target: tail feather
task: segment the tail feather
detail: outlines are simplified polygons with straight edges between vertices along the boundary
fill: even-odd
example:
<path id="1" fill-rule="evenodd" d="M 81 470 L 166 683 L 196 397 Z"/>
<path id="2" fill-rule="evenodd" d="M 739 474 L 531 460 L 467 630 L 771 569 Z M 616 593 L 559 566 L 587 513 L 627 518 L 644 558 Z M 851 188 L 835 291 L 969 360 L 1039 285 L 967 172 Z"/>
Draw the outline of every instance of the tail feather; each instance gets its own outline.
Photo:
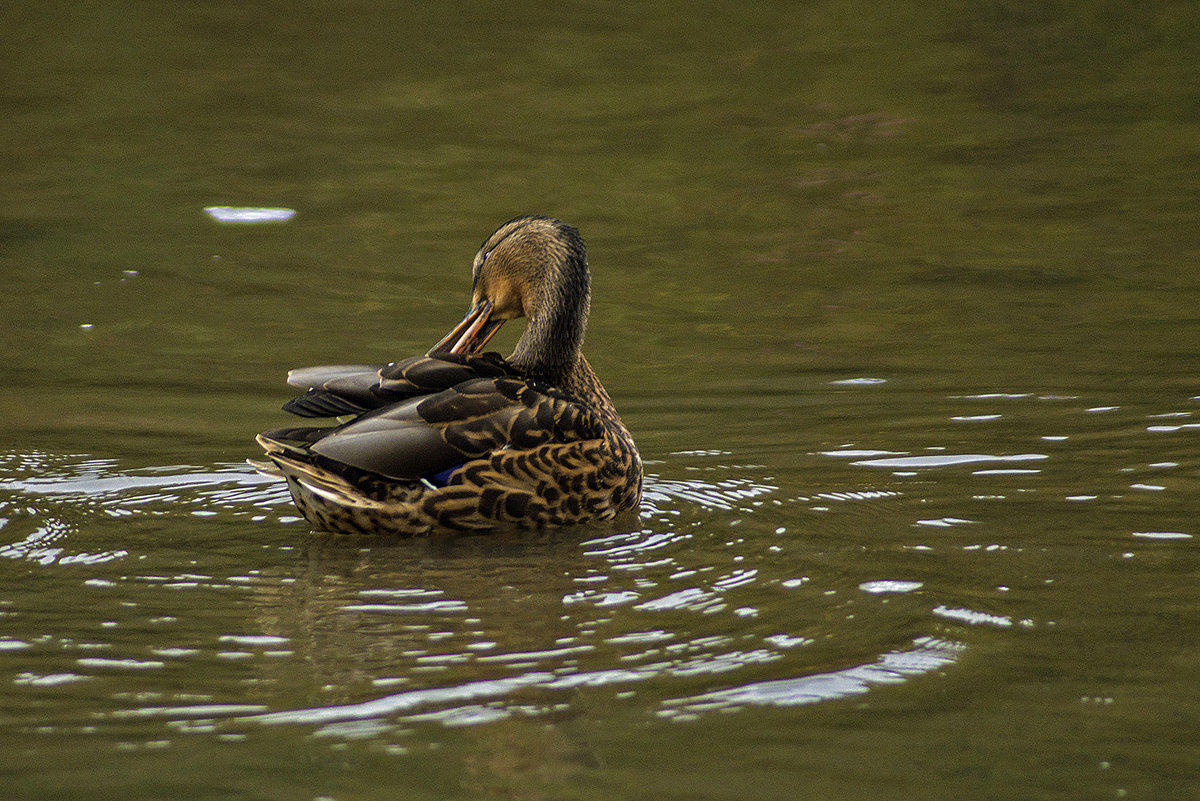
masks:
<path id="1" fill-rule="evenodd" d="M 386 505 L 365 495 L 348 480 L 319 466 L 296 458 L 284 449 L 299 450 L 285 445 L 278 450 L 269 446 L 277 443 L 268 440 L 263 444 L 268 451 L 268 456 L 281 475 L 300 484 L 306 490 L 330 503 L 343 507 L 378 510 L 386 509 Z"/>
<path id="2" fill-rule="evenodd" d="M 260 474 L 281 479 L 286 477 L 275 463 L 256 459 L 247 458 L 246 463 L 255 469 Z"/>
<path id="3" fill-rule="evenodd" d="M 256 441 L 269 454 L 283 452 L 292 454 L 298 457 L 307 452 L 309 445 L 316 442 L 334 429 L 330 427 L 299 427 L 276 429 L 257 435 Z"/>
<path id="4" fill-rule="evenodd" d="M 323 389 L 311 389 L 306 393 L 293 398 L 283 405 L 282 410 L 299 416 L 312 418 L 337 417 L 342 415 L 359 414 L 373 407 L 360 404 L 354 399 L 345 397 Z"/>

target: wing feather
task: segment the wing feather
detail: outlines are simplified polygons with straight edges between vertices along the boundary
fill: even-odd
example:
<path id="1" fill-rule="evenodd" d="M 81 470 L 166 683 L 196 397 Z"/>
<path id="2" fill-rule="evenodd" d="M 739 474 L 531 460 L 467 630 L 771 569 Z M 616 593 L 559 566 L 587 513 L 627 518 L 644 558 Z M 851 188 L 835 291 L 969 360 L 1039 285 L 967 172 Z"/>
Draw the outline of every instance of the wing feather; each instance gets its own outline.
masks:
<path id="1" fill-rule="evenodd" d="M 520 376 L 497 355 L 465 356 L 446 354 L 435 357 L 416 357 L 379 368 L 368 365 L 337 365 L 292 371 L 288 380 L 296 385 L 313 384 L 308 393 L 292 400 L 285 408 L 305 416 L 359 415 L 354 420 L 336 427 L 282 429 L 266 433 L 265 438 L 292 451 L 304 450 L 332 469 L 341 464 L 393 479 L 412 480 L 432 476 L 500 451 L 527 450 L 553 442 L 566 443 L 598 436 L 599 425 L 592 412 L 554 389 Z"/>
<path id="2" fill-rule="evenodd" d="M 424 356 L 411 358 L 386 365 L 333 365 L 295 369 L 288 374 L 288 384 L 309 390 L 284 404 L 284 410 L 302 417 L 333 417 L 367 412 L 413 397 L 437 393 L 469 380 L 481 377 L 495 377 L 516 374 L 497 353 L 487 353 L 480 355 L 440 354 L 436 357 Z"/>

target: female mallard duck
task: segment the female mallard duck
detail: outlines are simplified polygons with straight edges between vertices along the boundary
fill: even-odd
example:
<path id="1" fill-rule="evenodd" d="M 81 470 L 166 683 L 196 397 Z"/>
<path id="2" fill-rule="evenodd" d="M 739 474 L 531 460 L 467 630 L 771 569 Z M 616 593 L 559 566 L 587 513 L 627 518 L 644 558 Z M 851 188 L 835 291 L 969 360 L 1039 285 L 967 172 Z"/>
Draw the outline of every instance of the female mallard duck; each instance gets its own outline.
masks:
<path id="1" fill-rule="evenodd" d="M 304 417 L 356 416 L 352 421 L 332 427 L 279 429 L 258 435 L 272 465 L 258 465 L 285 478 L 298 509 L 316 529 L 346 533 L 424 534 L 439 529 L 477 530 L 508 525 L 541 526 L 610 519 L 639 506 L 643 473 L 635 443 L 581 350 L 589 304 L 589 275 L 584 242 L 575 228 L 545 216 L 523 216 L 506 223 L 484 241 L 474 259 L 472 307 L 464 319 L 426 354 L 383 366 L 349 365 L 306 368 L 289 372 L 288 383 L 309 390 L 284 405 L 285 410 Z M 505 321 L 526 316 L 527 326 L 508 360 L 495 353 L 478 353 Z"/>

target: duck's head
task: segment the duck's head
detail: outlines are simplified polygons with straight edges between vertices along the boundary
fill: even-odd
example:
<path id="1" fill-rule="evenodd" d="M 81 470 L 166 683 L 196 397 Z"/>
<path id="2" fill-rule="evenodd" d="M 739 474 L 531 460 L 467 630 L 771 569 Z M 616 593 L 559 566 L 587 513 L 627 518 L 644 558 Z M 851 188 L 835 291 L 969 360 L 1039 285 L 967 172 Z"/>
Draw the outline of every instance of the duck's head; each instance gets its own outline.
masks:
<path id="1" fill-rule="evenodd" d="M 590 293 L 585 244 L 576 228 L 553 218 L 539 216 L 522 216 L 507 222 L 485 240 L 474 258 L 472 307 L 463 320 L 429 351 L 429 356 L 441 353 L 470 354 L 478 352 L 507 320 L 528 317 L 527 326 L 508 361 L 525 372 L 553 378 L 568 374 L 578 361 L 586 324 Z"/>

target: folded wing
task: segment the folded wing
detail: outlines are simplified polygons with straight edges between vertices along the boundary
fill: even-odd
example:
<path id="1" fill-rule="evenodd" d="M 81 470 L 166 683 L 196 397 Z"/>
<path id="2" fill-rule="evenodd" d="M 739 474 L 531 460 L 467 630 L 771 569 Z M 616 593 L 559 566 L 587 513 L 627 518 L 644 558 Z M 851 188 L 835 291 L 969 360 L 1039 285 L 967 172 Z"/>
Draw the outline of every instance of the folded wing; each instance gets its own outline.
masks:
<path id="1" fill-rule="evenodd" d="M 490 353 L 482 357 L 419 357 L 379 368 L 363 365 L 332 366 L 292 371 L 288 382 L 311 387 L 308 392 L 283 407 L 304 416 L 359 413 L 357 419 L 337 427 L 281 429 L 263 434 L 263 438 L 315 453 L 328 467 L 338 463 L 390 478 L 413 480 L 432 476 L 501 451 L 527 451 L 547 444 L 575 442 L 600 436 L 600 427 L 592 412 L 564 394 L 533 379 L 519 377 L 499 356 Z"/>
<path id="2" fill-rule="evenodd" d="M 449 354 L 415 357 L 386 365 L 334 365 L 303 368 L 291 371 L 288 376 L 288 384 L 309 390 L 284 404 L 284 410 L 302 417 L 332 417 L 361 413 L 386 406 L 415 396 L 432 394 L 476 377 L 493 377 L 516 374 L 497 353 L 489 353 L 475 356 Z"/>

